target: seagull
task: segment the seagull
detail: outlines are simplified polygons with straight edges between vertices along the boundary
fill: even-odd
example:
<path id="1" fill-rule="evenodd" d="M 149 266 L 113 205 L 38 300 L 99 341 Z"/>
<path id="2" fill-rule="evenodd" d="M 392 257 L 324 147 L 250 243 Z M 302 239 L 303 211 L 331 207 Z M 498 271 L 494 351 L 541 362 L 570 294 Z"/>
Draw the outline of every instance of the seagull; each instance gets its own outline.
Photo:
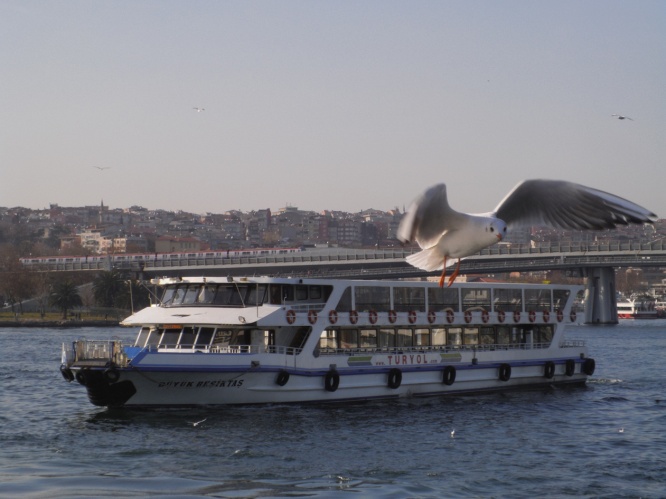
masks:
<path id="1" fill-rule="evenodd" d="M 439 287 L 443 287 L 447 265 L 451 265 L 453 261 L 446 262 L 449 258 L 458 260 L 457 267 L 449 279 L 448 286 L 452 284 L 459 272 L 461 259 L 501 241 L 506 235 L 509 228 L 521 226 L 542 225 L 563 229 L 577 229 L 598 230 L 612 228 L 621 225 L 651 223 L 657 220 L 657 216 L 643 207 L 612 194 L 571 182 L 554 180 L 526 180 L 517 184 L 496 207 L 493 212 L 480 214 L 468 214 L 455 211 L 448 204 L 445 184 L 439 184 L 429 188 L 414 201 L 401 221 L 396 236 L 404 243 L 416 241 L 423 251 L 407 256 L 407 261 L 413 266 L 428 271 L 443 269 L 439 282 Z"/>
<path id="2" fill-rule="evenodd" d="M 627 119 L 633 121 L 634 121 L 633 119 L 627 116 L 625 116 L 617 114 L 613 114 L 610 116 L 615 117 L 616 117 L 620 120 L 624 120 Z"/>
<path id="3" fill-rule="evenodd" d="M 206 110 L 203 108 L 194 107 L 193 109 L 197 111 L 197 112 L 201 112 Z"/>
<path id="4" fill-rule="evenodd" d="M 204 422 L 208 419 L 206 418 L 205 418 L 202 420 L 194 422 L 190 422 L 191 425 L 195 427 Z"/>
<path id="5" fill-rule="evenodd" d="M 112 168 L 110 167 L 105 167 L 93 166 L 93 168 L 95 168 L 101 171 Z"/>
<path id="6" fill-rule="evenodd" d="M 620 428 L 618 432 L 620 433 L 624 433 L 624 428 L 622 428 L 624 427 Z"/>
<path id="7" fill-rule="evenodd" d="M 450 434 L 451 438 L 454 438 L 455 436 L 455 430 L 452 430 Z"/>

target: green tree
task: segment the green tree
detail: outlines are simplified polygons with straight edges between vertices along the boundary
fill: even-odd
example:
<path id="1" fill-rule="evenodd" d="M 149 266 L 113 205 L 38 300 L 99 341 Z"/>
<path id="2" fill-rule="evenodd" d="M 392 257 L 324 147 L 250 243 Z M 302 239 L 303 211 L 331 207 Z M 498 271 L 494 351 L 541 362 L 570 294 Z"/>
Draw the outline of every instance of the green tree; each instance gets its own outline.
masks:
<path id="1" fill-rule="evenodd" d="M 60 309 L 63 314 L 63 320 L 67 319 L 68 311 L 73 308 L 82 305 L 82 301 L 76 286 L 70 280 L 65 280 L 55 285 L 51 293 L 50 300 L 50 304 Z"/>
<path id="2" fill-rule="evenodd" d="M 96 303 L 101 307 L 114 308 L 128 308 L 124 306 L 128 301 L 128 286 L 122 275 L 118 271 L 114 270 L 109 272 L 105 271 L 99 273 L 93 282 L 93 291 Z"/>

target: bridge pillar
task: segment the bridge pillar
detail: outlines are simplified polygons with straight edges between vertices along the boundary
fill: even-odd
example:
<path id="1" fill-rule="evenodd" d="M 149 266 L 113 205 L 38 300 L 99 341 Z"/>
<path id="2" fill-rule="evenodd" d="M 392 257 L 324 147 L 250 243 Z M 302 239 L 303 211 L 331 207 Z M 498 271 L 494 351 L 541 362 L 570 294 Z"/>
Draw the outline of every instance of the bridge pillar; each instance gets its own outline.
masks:
<path id="1" fill-rule="evenodd" d="M 586 275 L 587 279 L 585 295 L 585 324 L 618 324 L 615 282 L 615 273 L 613 267 L 597 267 L 587 269 Z"/>

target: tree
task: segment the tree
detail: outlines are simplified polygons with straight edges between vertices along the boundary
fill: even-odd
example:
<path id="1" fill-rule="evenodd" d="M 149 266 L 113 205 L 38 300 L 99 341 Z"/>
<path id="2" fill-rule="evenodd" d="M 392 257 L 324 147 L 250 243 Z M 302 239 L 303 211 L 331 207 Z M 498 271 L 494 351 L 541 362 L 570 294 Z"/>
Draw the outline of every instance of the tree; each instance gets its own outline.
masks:
<path id="1" fill-rule="evenodd" d="M 105 271 L 99 273 L 93 282 L 93 291 L 96 303 L 101 307 L 116 308 L 114 307 L 125 308 L 122 305 L 128 302 L 128 286 L 122 275 L 116 269 L 109 272 Z"/>
<path id="2" fill-rule="evenodd" d="M 50 298 L 50 304 L 60 309 L 63 314 L 63 320 L 67 319 L 68 311 L 73 308 L 82 305 L 82 300 L 75 285 L 70 280 L 66 280 L 56 284 L 53 288 Z"/>

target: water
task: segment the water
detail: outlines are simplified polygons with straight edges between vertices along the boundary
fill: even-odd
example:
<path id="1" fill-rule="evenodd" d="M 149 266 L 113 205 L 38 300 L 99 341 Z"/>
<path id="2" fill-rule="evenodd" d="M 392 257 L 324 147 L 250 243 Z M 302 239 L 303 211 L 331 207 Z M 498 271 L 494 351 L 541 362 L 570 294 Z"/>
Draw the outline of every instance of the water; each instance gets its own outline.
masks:
<path id="1" fill-rule="evenodd" d="M 77 330 L 53 329 L 0 330 L 0 497 L 58 498 L 85 497 L 330 497 L 353 493 L 358 497 L 402 498 L 407 497 L 666 497 L 666 370 L 662 364 L 666 353 L 666 320 L 626 323 L 613 327 L 570 327 L 567 337 L 585 339 L 598 368 L 586 387 L 461 397 L 375 402 L 348 406 L 338 405 L 283 406 L 139 411 L 111 410 L 91 406 L 81 385 L 65 383 L 59 372 L 60 344 L 84 336 L 89 339 L 130 338 L 135 332 L 117 328 Z M 196 427 L 190 422 L 207 419 Z"/>

